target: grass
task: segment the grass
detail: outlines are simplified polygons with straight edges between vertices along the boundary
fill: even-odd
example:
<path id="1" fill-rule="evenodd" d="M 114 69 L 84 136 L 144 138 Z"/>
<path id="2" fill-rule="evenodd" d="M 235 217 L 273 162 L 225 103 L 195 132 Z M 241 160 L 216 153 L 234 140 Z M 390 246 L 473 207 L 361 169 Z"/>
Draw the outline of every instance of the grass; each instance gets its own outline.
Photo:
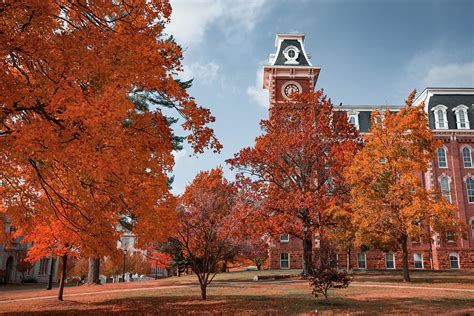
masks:
<path id="1" fill-rule="evenodd" d="M 66 289 L 65 294 L 78 294 L 82 292 L 92 292 L 121 289 L 134 289 L 132 291 L 65 297 L 65 302 L 59 302 L 54 299 L 47 299 L 16 302 L 0 302 L 0 313 L 23 314 L 60 314 L 64 313 L 86 315 L 111 314 L 206 314 L 210 312 L 220 314 L 312 314 L 318 312 L 330 314 L 337 313 L 370 314 L 463 314 L 474 313 L 474 292 L 448 291 L 425 289 L 415 289 L 373 288 L 359 286 L 374 284 L 404 286 L 399 273 L 372 273 L 356 274 L 354 284 L 347 289 L 331 291 L 329 300 L 315 299 L 308 284 L 295 278 L 281 282 L 254 282 L 250 280 L 257 274 L 291 274 L 298 275 L 299 270 L 287 271 L 237 272 L 218 274 L 215 279 L 215 283 L 209 287 L 207 301 L 200 301 L 199 289 L 194 276 L 175 277 L 156 281 L 121 284 L 110 284 L 99 286 L 83 286 Z M 463 288 L 474 289 L 474 282 L 464 282 L 474 279 L 474 273 L 412 273 L 414 281 L 410 286 Z M 46 291 L 33 291 L 27 290 L 21 293 L 0 294 L 0 300 L 56 294 Z M 157 286 L 173 286 L 156 289 Z M 443 283 L 447 278 L 450 283 Z"/>

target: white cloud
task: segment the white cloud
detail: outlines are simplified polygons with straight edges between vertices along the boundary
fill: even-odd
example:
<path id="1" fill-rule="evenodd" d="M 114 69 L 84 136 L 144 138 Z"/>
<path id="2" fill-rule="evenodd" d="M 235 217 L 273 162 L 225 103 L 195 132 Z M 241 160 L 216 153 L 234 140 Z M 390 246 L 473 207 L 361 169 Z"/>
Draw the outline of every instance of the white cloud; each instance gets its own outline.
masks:
<path id="1" fill-rule="evenodd" d="M 430 68 L 425 76 L 422 81 L 423 86 L 428 87 L 474 87 L 474 62 L 470 62 L 462 64 L 457 64 L 435 65 Z"/>
<path id="2" fill-rule="evenodd" d="M 259 65 L 258 70 L 256 74 L 256 78 L 255 85 L 253 86 L 249 86 L 247 89 L 247 95 L 251 97 L 257 104 L 263 107 L 268 108 L 269 104 L 269 93 L 267 89 L 263 89 L 263 64 Z"/>
<path id="3" fill-rule="evenodd" d="M 171 0 L 172 9 L 171 22 L 166 28 L 166 32 L 175 36 L 179 43 L 187 47 L 197 45 L 201 43 L 209 26 L 213 23 L 219 22 L 219 28 L 225 31 L 242 30 L 242 28 L 247 31 L 252 30 L 260 17 L 268 6 L 268 0 L 236 0 L 232 1 L 228 0 Z"/>
<path id="4" fill-rule="evenodd" d="M 199 82 L 206 84 L 213 82 L 218 76 L 220 70 L 220 66 L 215 62 L 211 61 L 212 62 L 204 63 L 204 64 L 196 62 L 189 65 L 184 64 L 182 75 L 181 73 L 180 77 L 185 80 L 194 79 Z"/>

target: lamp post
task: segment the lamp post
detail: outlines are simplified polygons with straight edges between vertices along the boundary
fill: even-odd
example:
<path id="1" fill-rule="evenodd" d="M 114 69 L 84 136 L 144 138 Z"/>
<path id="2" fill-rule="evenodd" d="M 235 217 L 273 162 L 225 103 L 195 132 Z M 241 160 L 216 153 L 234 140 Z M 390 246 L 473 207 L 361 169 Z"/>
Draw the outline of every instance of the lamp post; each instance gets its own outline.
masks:
<path id="1" fill-rule="evenodd" d="M 158 258 L 160 257 L 156 256 L 155 259 L 155 279 L 156 281 L 158 277 L 157 272 L 157 266 Z"/>
<path id="2" fill-rule="evenodd" d="M 124 249 L 124 254 L 123 267 L 122 282 L 125 282 L 125 269 L 126 257 L 127 251 L 128 250 Z"/>

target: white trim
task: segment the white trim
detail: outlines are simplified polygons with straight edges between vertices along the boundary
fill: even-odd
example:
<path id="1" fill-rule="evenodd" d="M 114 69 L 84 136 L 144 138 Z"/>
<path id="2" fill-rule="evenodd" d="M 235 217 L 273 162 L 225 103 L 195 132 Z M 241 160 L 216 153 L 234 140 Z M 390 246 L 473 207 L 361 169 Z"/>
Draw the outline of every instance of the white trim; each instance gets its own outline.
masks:
<path id="1" fill-rule="evenodd" d="M 468 108 L 466 105 L 462 104 L 459 105 L 452 109 L 453 112 L 455 112 L 457 129 L 462 130 L 469 130 L 470 128 L 470 124 L 468 114 Z M 461 124 L 460 120 L 460 116 L 459 116 L 462 111 L 464 114 L 466 127 L 461 127 L 460 124 Z"/>
<path id="2" fill-rule="evenodd" d="M 359 252 L 359 253 L 358 252 L 356 256 L 357 262 L 357 268 L 361 270 L 366 270 L 367 268 L 367 262 L 366 253 L 364 252 Z M 362 254 L 364 255 L 364 259 L 365 267 L 363 268 L 362 269 L 359 265 L 359 254 Z"/>
<path id="3" fill-rule="evenodd" d="M 282 252 L 281 251 L 279 260 L 280 262 L 280 269 L 289 269 L 291 268 L 290 263 L 291 265 L 290 254 L 286 252 Z M 288 258 L 288 267 L 282 267 L 282 257 L 281 259 L 282 254 L 287 254 Z"/>
<path id="4" fill-rule="evenodd" d="M 290 239 L 290 234 L 280 234 L 280 243 L 288 243 Z M 285 235 L 289 237 L 288 238 L 287 240 L 283 240 L 281 237 Z"/>
<path id="5" fill-rule="evenodd" d="M 299 65 L 299 63 L 297 60 L 299 56 L 300 52 L 300 51 L 296 46 L 290 45 L 285 48 L 282 53 L 286 60 L 284 63 L 286 66 L 286 64 L 291 65 Z M 292 50 L 293 50 L 295 54 L 293 57 L 290 57 L 289 55 L 289 51 Z"/>
<path id="6" fill-rule="evenodd" d="M 448 152 L 447 147 L 444 145 L 442 145 L 442 146 L 436 149 L 436 157 L 438 164 L 438 168 L 443 169 L 447 169 L 448 167 L 448 158 L 447 160 Z M 444 149 L 445 159 L 446 166 L 441 166 L 440 163 L 439 159 L 439 155 L 438 153 L 440 149 Z"/>
<path id="7" fill-rule="evenodd" d="M 470 145 L 464 144 L 460 147 L 460 153 L 461 155 L 463 168 L 469 169 L 474 168 L 474 165 L 472 155 L 472 149 Z M 464 155 L 463 151 L 466 147 L 470 152 L 470 154 L 471 160 L 470 158 L 471 163 L 471 167 L 466 167 L 464 163 Z"/>
<path id="8" fill-rule="evenodd" d="M 450 270 L 459 270 L 461 268 L 460 261 L 460 257 L 458 253 L 456 252 L 452 252 L 448 254 L 448 259 L 450 266 Z M 451 256 L 456 257 L 457 259 L 457 263 L 458 267 L 456 268 L 452 268 L 451 265 Z"/>
<path id="9" fill-rule="evenodd" d="M 447 117 L 447 108 L 446 106 L 442 104 L 439 104 L 434 107 L 430 110 L 434 113 L 435 121 L 435 128 L 441 130 L 445 130 L 449 129 L 449 127 Z M 440 110 L 443 116 L 442 121 L 444 127 L 440 127 L 440 124 L 441 120 L 439 116 L 439 114 Z"/>
<path id="10" fill-rule="evenodd" d="M 384 253 L 385 259 L 385 269 L 389 270 L 393 270 L 396 269 L 396 265 L 395 254 L 392 252 L 386 252 Z M 393 268 L 391 268 L 387 267 L 387 259 L 386 255 L 388 254 L 392 254 L 393 262 Z"/>
<path id="11" fill-rule="evenodd" d="M 424 265 L 423 254 L 421 253 L 416 252 L 414 253 L 413 254 L 413 268 L 419 270 L 424 269 Z M 420 255 L 421 261 L 421 266 L 422 264 L 421 268 L 417 268 L 415 262 L 416 262 L 415 257 L 415 255 L 418 255 L 416 254 Z"/>
<path id="12" fill-rule="evenodd" d="M 469 228 L 471 232 L 471 236 L 473 240 L 474 238 L 474 216 L 472 216 L 469 220 Z"/>

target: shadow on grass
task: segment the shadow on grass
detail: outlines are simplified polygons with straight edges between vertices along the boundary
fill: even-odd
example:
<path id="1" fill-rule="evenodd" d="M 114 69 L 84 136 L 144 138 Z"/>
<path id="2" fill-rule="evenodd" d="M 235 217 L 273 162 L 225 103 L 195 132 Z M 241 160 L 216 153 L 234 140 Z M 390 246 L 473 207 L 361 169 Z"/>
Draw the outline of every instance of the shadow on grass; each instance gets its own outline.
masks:
<path id="1" fill-rule="evenodd" d="M 323 299 L 316 299 L 309 295 L 210 295 L 206 301 L 202 301 L 198 295 L 180 296 L 137 297 L 106 300 L 99 303 L 83 303 L 75 301 L 64 301 L 71 308 L 61 311 L 50 310 L 46 311 L 31 312 L 27 314 L 44 315 L 56 315 L 60 314 L 81 315 L 116 314 L 120 315 L 155 314 L 165 315 L 186 314 L 206 314 L 210 313 L 223 314 L 284 314 L 327 312 L 334 312 L 338 313 L 345 312 L 367 314 L 373 313 L 377 314 L 396 313 L 425 314 L 430 313 L 439 314 L 454 313 L 458 314 L 462 313 L 467 314 L 474 311 L 474 300 L 466 298 L 414 298 L 410 299 L 404 298 L 380 297 L 363 300 L 358 300 L 336 295 L 338 294 L 334 293 L 327 301 Z"/>

